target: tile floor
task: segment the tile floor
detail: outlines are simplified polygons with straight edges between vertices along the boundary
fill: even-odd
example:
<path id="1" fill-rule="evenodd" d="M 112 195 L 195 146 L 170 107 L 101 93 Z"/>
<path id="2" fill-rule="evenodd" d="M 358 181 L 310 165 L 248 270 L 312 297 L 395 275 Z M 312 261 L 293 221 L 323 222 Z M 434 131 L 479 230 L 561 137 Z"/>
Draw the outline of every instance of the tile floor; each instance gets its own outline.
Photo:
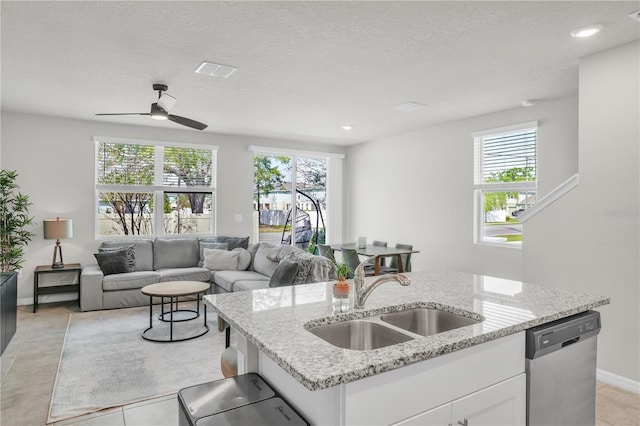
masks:
<path id="1" fill-rule="evenodd" d="M 70 313 L 78 310 L 76 302 L 61 303 L 40 305 L 37 313 L 33 315 L 31 306 L 18 306 L 18 328 L 14 337 L 0 359 L 1 396 L 0 409 L 0 426 L 46 426 L 49 405 L 53 390 L 60 354 L 63 344 Z M 148 426 L 178 426 L 178 406 L 176 394 L 155 399 L 106 410 L 56 423 L 53 425 L 96 426 L 131 426 L 135 425 Z M 640 396 L 603 383 L 597 382 L 596 426 L 640 426 Z"/>

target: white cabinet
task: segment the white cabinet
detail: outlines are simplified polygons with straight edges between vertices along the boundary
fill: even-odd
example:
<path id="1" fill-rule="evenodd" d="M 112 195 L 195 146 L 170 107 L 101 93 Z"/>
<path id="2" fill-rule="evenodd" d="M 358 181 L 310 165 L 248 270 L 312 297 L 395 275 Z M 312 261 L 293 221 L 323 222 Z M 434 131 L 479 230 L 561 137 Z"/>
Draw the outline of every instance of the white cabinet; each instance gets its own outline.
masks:
<path id="1" fill-rule="evenodd" d="M 392 426 L 451 426 L 451 403 L 448 403 L 432 409 L 400 422 L 396 423 Z"/>
<path id="2" fill-rule="evenodd" d="M 469 395 L 440 406 L 395 424 L 399 426 L 450 426 L 512 426 L 525 425 L 526 399 L 526 377 L 524 373 L 517 376 L 473 393 Z"/>

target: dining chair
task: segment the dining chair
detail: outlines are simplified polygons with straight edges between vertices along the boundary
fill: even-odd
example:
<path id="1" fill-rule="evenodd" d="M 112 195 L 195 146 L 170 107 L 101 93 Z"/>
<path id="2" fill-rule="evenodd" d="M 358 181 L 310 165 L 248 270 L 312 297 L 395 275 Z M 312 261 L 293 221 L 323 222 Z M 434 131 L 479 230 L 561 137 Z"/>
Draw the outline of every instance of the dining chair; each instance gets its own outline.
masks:
<path id="1" fill-rule="evenodd" d="M 320 255 L 327 258 L 333 262 L 335 265 L 336 261 L 333 249 L 330 245 L 321 244 L 317 244 L 318 250 Z"/>
<path id="2" fill-rule="evenodd" d="M 342 252 L 342 259 L 344 263 L 346 263 L 349 270 L 347 278 L 354 278 L 354 274 L 356 270 L 360 263 L 359 257 L 355 249 L 343 249 Z"/>
<path id="3" fill-rule="evenodd" d="M 390 266 L 380 267 L 380 274 L 396 273 L 399 272 L 397 257 L 393 256 L 391 259 Z M 403 268 L 403 272 L 411 272 L 411 257 L 412 253 L 400 254 L 402 262 Z M 409 250 L 413 250 L 413 245 L 403 244 L 396 244 L 395 247 L 399 249 Z"/>
<path id="4" fill-rule="evenodd" d="M 375 264 L 374 260 L 369 260 L 365 265 L 365 275 L 374 275 L 375 271 Z M 387 247 L 388 243 L 386 241 L 382 241 L 374 240 L 371 245 L 382 247 Z M 380 266 L 384 266 L 385 264 L 385 259 L 384 257 L 380 257 L 379 261 Z"/>

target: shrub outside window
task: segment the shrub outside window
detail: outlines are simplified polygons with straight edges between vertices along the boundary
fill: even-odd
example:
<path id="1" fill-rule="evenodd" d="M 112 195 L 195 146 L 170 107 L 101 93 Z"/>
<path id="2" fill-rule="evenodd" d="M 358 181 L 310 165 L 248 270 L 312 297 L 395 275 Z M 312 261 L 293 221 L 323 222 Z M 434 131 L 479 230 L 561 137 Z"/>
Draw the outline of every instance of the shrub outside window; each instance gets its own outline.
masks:
<path id="1" fill-rule="evenodd" d="M 517 217 L 536 202 L 537 189 L 536 159 L 537 121 L 518 125 L 473 133 L 475 157 L 474 168 L 475 224 L 474 243 L 489 244 L 513 247 L 522 247 L 522 227 Z"/>
<path id="2" fill-rule="evenodd" d="M 214 234 L 216 147 L 183 145 L 174 143 L 139 141 L 101 137 L 94 138 L 96 146 L 96 237 L 127 236 L 154 236 L 180 234 Z"/>

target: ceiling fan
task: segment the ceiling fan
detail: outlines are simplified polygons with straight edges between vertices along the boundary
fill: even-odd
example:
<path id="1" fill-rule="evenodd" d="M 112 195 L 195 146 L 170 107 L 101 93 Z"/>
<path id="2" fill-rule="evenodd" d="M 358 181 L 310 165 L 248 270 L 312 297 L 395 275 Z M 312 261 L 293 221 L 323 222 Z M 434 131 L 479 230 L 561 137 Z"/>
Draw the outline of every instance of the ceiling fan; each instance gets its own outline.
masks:
<path id="1" fill-rule="evenodd" d="M 168 113 L 175 103 L 176 99 L 167 93 L 163 93 L 168 89 L 168 86 L 163 84 L 153 84 L 153 90 L 158 91 L 158 99 L 156 103 L 152 103 L 150 112 L 146 113 L 99 113 L 94 115 L 99 116 L 128 115 L 146 115 L 158 120 L 169 120 L 185 126 L 200 130 L 204 130 L 207 126 L 206 124 L 187 118 L 171 114 Z"/>

